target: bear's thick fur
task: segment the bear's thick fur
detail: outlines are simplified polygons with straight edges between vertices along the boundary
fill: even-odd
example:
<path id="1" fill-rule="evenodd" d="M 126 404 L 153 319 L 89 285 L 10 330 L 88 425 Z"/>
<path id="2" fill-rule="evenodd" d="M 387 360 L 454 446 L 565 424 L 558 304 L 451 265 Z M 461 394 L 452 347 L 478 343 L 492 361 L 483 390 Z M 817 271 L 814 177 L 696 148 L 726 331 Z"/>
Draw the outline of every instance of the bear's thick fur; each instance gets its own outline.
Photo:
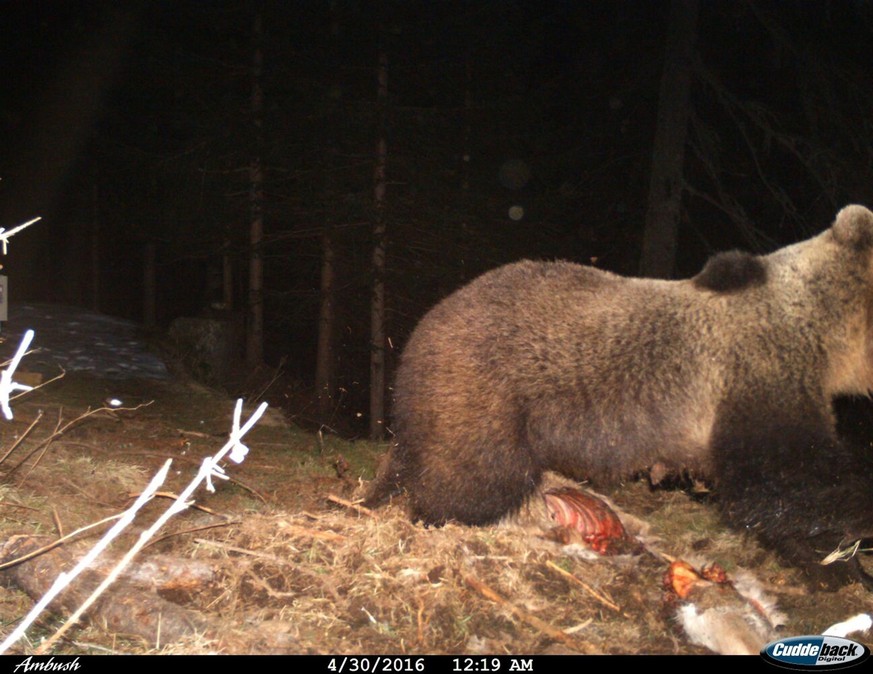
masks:
<path id="1" fill-rule="evenodd" d="M 405 348 L 396 379 L 392 429 L 396 437 L 389 459 L 370 490 L 368 504 L 376 505 L 401 488 L 409 493 L 412 518 L 436 525 L 450 520 L 471 524 L 488 524 L 519 508 L 536 487 L 545 469 L 601 484 L 643 471 L 657 464 L 711 478 L 724 515 L 733 526 L 754 532 L 797 562 L 811 564 L 841 541 L 873 534 L 873 462 L 838 439 L 832 399 L 839 395 L 867 395 L 873 386 L 873 213 L 861 206 L 847 206 L 824 233 L 762 257 L 735 252 L 716 255 L 694 279 L 675 281 L 629 278 L 567 262 L 519 262 L 488 272 L 440 302 L 421 320 Z"/>

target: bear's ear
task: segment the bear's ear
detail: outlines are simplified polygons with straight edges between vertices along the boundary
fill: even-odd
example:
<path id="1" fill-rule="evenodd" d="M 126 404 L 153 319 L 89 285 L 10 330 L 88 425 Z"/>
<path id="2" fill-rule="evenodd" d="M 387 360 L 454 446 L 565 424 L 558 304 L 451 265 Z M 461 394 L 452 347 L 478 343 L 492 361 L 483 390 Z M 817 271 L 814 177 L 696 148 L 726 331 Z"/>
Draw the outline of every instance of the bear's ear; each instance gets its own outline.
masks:
<path id="1" fill-rule="evenodd" d="M 731 251 L 717 254 L 708 261 L 701 272 L 691 279 L 696 288 L 725 293 L 738 291 L 755 286 L 763 285 L 767 278 L 767 271 L 764 263 L 759 257 L 740 251 Z"/>
<path id="2" fill-rule="evenodd" d="M 859 250 L 864 250 L 873 246 L 873 213 L 862 205 L 850 205 L 843 208 L 837 215 L 836 219 L 831 228 L 834 238 L 840 244 L 850 246 Z"/>

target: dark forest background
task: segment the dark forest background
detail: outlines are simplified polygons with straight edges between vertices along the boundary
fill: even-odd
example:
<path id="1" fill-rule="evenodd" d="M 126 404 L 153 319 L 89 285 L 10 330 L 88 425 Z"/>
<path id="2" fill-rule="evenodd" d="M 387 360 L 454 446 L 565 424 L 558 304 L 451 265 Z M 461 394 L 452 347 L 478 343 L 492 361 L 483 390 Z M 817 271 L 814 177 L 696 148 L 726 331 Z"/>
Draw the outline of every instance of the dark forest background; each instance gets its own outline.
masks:
<path id="1" fill-rule="evenodd" d="M 626 274 L 640 274 L 645 229 L 657 226 L 656 210 L 672 199 L 675 251 L 656 275 L 682 277 L 694 274 L 714 251 L 736 248 L 764 252 L 819 232 L 847 202 L 873 203 L 873 1 L 676 0 L 672 2 L 521 0 L 243 1 L 160 0 L 137 2 L 3 0 L 0 4 L 0 225 L 9 228 L 39 214 L 45 219 L 14 238 L 4 262 L 13 300 L 68 302 L 163 327 L 179 316 L 201 314 L 213 306 L 251 320 L 251 260 L 262 260 L 263 353 L 256 359 L 283 370 L 302 400 L 330 390 L 310 417 L 325 422 L 344 417 L 347 429 L 367 420 L 372 372 L 374 283 L 384 283 L 384 368 L 388 382 L 405 339 L 426 309 L 486 269 L 521 258 L 570 259 Z M 143 268 L 150 254 L 156 263 L 156 313 L 147 317 Z M 687 100 L 663 92 L 676 64 L 688 75 Z M 656 176 L 678 153 L 678 173 L 666 194 Z M 331 309 L 318 374 L 319 334 L 327 299 Z M 374 249 L 384 242 L 385 267 L 374 266 Z M 260 218 L 264 234 L 252 247 L 252 223 Z"/>

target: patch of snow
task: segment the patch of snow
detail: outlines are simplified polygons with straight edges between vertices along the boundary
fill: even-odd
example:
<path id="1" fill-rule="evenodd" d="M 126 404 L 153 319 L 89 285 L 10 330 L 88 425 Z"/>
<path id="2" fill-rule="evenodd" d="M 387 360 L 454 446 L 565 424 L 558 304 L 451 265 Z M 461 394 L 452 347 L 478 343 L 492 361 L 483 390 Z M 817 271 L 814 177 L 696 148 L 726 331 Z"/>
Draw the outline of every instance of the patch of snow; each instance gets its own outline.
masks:
<path id="1" fill-rule="evenodd" d="M 37 335 L 31 348 L 39 351 L 25 357 L 21 368 L 42 373 L 48 377 L 57 375 L 61 368 L 69 372 L 85 372 L 109 379 L 125 379 L 134 378 L 167 379 L 169 375 L 163 362 L 149 350 L 140 335 L 140 328 L 133 322 L 96 313 L 80 307 L 49 304 L 13 303 L 8 308 L 9 320 L 3 324 L 0 334 L 5 340 L 0 349 L 3 359 L 10 358 L 26 329 L 34 329 Z"/>

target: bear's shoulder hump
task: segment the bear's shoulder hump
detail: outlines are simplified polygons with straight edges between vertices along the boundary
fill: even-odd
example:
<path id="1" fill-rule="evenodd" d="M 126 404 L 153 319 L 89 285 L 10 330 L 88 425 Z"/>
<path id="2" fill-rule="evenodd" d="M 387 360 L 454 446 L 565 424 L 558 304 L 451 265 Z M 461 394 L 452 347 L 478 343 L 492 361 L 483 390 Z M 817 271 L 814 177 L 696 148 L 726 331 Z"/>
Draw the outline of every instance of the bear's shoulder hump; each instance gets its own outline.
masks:
<path id="1" fill-rule="evenodd" d="M 692 282 L 695 287 L 699 289 L 722 293 L 731 293 L 762 285 L 767 281 L 767 268 L 765 263 L 760 257 L 741 251 L 730 251 L 717 254 L 708 261 L 700 273 L 693 277 Z"/>

